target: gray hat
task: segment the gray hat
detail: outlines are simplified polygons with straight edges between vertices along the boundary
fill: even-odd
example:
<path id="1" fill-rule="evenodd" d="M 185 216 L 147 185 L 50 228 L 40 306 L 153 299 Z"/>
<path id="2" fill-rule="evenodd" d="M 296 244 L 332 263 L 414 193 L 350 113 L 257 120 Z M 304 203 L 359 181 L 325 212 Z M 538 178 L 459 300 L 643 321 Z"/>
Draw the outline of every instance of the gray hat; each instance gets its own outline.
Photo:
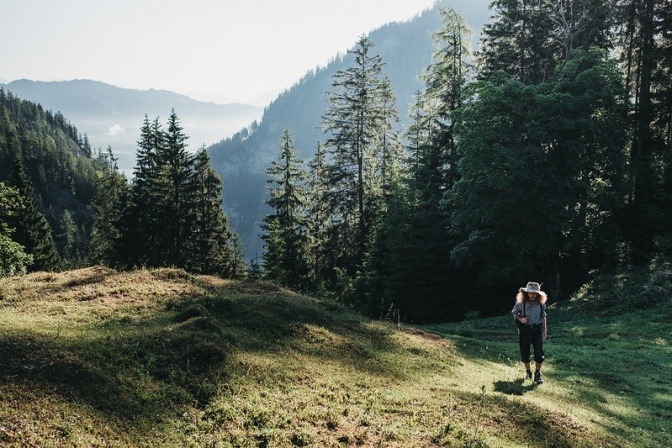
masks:
<path id="1" fill-rule="evenodd" d="M 528 282 L 525 288 L 520 288 L 520 290 L 528 293 L 532 292 L 537 293 L 542 293 L 541 288 L 539 283 L 533 282 Z"/>

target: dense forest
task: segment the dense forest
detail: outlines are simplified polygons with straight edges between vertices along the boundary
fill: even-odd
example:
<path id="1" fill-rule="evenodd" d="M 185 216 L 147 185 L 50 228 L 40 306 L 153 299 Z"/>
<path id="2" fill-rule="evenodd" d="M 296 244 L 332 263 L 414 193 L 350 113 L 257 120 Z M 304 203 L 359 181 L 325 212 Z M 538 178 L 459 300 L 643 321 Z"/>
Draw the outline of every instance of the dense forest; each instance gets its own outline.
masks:
<path id="1" fill-rule="evenodd" d="M 243 272 L 242 251 L 222 209 L 221 180 L 211 167 L 209 156 L 203 149 L 195 154 L 187 153 L 186 146 L 187 137 L 182 131 L 178 116 L 172 112 L 165 131 L 157 118 L 152 122 L 146 117 L 141 129 L 136 168 L 132 184 L 120 173 L 111 147 L 104 151 L 98 149 L 94 157 L 87 137 L 79 134 L 76 128 L 59 113 L 45 112 L 41 106 L 15 97 L 0 89 L 0 242 L 0 275 L 12 275 L 28 271 L 68 269 L 99 263 L 122 268 L 170 266 L 185 268 L 193 272 L 239 277 Z"/>
<path id="2" fill-rule="evenodd" d="M 289 126 L 278 143 L 279 155 L 266 171 L 269 186 L 263 230 L 264 253 L 247 271 L 294 289 L 331 296 L 372 316 L 418 322 L 462 319 L 469 313 L 497 314 L 508 307 L 517 287 L 529 280 L 541 282 L 553 301 L 567 298 L 596 274 L 618 268 L 645 265 L 658 255 L 672 253 L 672 35 L 672 3 L 649 0 L 493 0 L 491 21 L 484 27 L 479 53 L 470 55 L 470 33 L 461 16 L 450 8 L 441 9 L 441 25 L 433 34 L 435 49 L 431 63 L 420 76 L 424 87 L 416 93 L 404 131 L 400 131 L 400 108 L 382 59 L 369 37 L 362 37 L 349 55 L 350 66 L 344 66 L 332 76 L 326 109 L 320 112 L 322 138 L 315 148 L 296 148 Z M 169 266 L 226 277 L 245 276 L 242 246 L 222 209 L 222 183 L 205 148 L 190 154 L 180 120 L 174 110 L 165 124 L 146 117 L 140 128 L 134 177 L 130 183 L 119 171 L 112 149 L 92 151 L 88 139 L 62 116 L 0 90 L 0 276 L 36 270 L 57 270 L 99 263 L 122 269 Z M 296 154 L 314 154 L 306 161 Z"/>
<path id="3" fill-rule="evenodd" d="M 333 75 L 329 104 L 322 116 L 324 138 L 304 172 L 288 128 L 282 136 L 280 156 L 268 170 L 271 214 L 265 218 L 263 268 L 266 277 L 289 286 L 331 294 L 371 315 L 417 322 L 460 319 L 468 312 L 496 313 L 507 307 L 518 286 L 529 280 L 541 281 L 553 300 L 565 299 L 598 272 L 648 263 L 655 255 L 672 250 L 672 16 L 672 3 L 649 0 L 493 0 L 493 16 L 481 35 L 481 50 L 473 58 L 469 53 L 469 32 L 459 14 L 447 7 L 441 13 L 443 24 L 435 33 L 434 60 L 421 76 L 425 83 L 409 113 L 413 122 L 402 136 L 394 130 L 398 115 L 384 64 L 371 41 L 364 36 L 353 51 L 354 65 Z"/>
<path id="4" fill-rule="evenodd" d="M 92 159 L 92 151 L 86 135 L 82 136 L 77 130 L 62 114 L 46 111 L 39 105 L 16 98 L 10 93 L 0 89 L 0 204 L 0 252 L 2 256 L 1 274 L 20 272 L 27 270 L 51 270 L 81 266 L 86 263 L 89 238 L 93 222 L 93 214 L 90 206 L 96 193 L 96 160 Z"/>

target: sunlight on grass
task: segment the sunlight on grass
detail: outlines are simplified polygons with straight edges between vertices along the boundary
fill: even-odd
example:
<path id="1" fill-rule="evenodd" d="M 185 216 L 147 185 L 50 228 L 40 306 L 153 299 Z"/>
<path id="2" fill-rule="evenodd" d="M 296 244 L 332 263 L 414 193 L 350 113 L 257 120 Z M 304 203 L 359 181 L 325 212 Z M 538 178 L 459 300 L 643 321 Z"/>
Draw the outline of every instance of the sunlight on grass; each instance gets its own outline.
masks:
<path id="1" fill-rule="evenodd" d="M 4 446 L 101 446 L 236 447 L 309 446 L 418 447 L 441 446 L 470 447 L 659 447 L 670 442 L 672 407 L 669 385 L 661 376 L 661 360 L 670 359 L 670 348 L 658 325 L 644 313 L 631 313 L 625 317 L 602 315 L 597 324 L 574 319 L 576 302 L 571 312 L 554 306 L 550 310 L 552 334 L 547 344 L 546 382 L 539 386 L 523 379 L 522 365 L 518 360 L 516 336 L 508 316 L 417 328 L 364 319 L 335 303 L 305 297 L 264 282 L 237 282 L 193 276 L 176 269 L 121 273 L 100 267 L 59 274 L 37 274 L 0 280 L 0 380 L 0 443 Z"/>

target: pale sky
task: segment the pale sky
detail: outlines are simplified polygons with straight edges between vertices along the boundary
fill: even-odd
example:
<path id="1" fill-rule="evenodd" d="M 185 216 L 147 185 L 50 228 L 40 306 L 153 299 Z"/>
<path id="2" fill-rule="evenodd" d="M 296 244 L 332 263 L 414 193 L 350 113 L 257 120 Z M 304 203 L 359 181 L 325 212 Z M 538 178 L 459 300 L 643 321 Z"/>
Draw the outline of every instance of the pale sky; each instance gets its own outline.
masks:
<path id="1" fill-rule="evenodd" d="M 120 87 L 144 90 L 150 88 L 174 91 L 197 99 L 222 103 L 235 101 L 264 104 L 259 98 L 271 99 L 279 92 L 291 86 L 309 70 L 326 65 L 332 58 L 354 46 L 358 37 L 390 22 L 408 20 L 433 5 L 434 0 L 103 0 L 0 0 L 0 83 L 23 78 L 41 81 L 56 81 L 76 79 L 92 79 Z"/>

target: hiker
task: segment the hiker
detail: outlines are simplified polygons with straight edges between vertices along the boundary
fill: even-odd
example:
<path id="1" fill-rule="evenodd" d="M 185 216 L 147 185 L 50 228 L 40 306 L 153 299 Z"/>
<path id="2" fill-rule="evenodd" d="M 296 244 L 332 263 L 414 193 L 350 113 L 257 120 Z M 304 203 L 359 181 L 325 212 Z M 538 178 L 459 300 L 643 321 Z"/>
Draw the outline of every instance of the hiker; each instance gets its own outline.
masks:
<path id="1" fill-rule="evenodd" d="M 526 379 L 532 378 L 532 374 L 530 364 L 531 360 L 530 355 L 530 344 L 534 349 L 534 359 L 536 364 L 536 368 L 534 376 L 534 382 L 538 384 L 543 382 L 541 375 L 541 367 L 544 360 L 543 342 L 547 337 L 546 303 L 547 299 L 547 295 L 542 291 L 539 283 L 533 282 L 528 282 L 525 288 L 520 288 L 516 298 L 516 302 L 513 308 L 512 313 L 519 331 L 519 341 L 521 357 L 526 369 Z"/>

